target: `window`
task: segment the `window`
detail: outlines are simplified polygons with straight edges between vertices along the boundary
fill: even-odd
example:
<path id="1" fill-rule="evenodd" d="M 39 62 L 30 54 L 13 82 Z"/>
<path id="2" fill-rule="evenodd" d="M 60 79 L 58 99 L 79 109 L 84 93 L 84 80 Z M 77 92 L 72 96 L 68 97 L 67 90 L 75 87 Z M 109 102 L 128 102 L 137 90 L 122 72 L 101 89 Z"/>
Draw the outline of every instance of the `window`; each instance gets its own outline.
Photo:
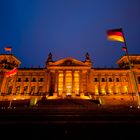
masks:
<path id="1" fill-rule="evenodd" d="M 21 78 L 19 78 L 18 77 L 17 82 L 21 82 Z"/>
<path id="2" fill-rule="evenodd" d="M 123 77 L 122 80 L 123 82 L 127 82 L 127 78 L 125 77 Z"/>
<path id="3" fill-rule="evenodd" d="M 66 71 L 66 80 L 65 78 L 66 82 L 66 95 L 70 96 L 72 93 L 72 72 L 70 71 Z"/>
<path id="4" fill-rule="evenodd" d="M 11 94 L 12 92 L 12 86 L 8 87 L 8 94 Z"/>
<path id="5" fill-rule="evenodd" d="M 20 91 L 20 86 L 17 86 L 16 89 L 16 93 L 17 95 Z"/>
<path id="6" fill-rule="evenodd" d="M 39 82 L 43 82 L 43 78 L 39 78 L 38 82 L 39 80 Z"/>
<path id="7" fill-rule="evenodd" d="M 138 84 L 140 84 L 140 75 L 138 78 Z"/>
<path id="8" fill-rule="evenodd" d="M 31 94 L 32 96 L 35 92 L 35 86 L 32 86 L 31 89 Z"/>
<path id="9" fill-rule="evenodd" d="M 109 82 L 112 82 L 113 81 L 112 78 L 109 78 Z"/>
<path id="10" fill-rule="evenodd" d="M 32 78 L 32 82 L 36 82 L 36 78 Z"/>
<path id="11" fill-rule="evenodd" d="M 94 78 L 94 81 L 97 82 L 98 82 L 98 78 Z"/>
<path id="12" fill-rule="evenodd" d="M 25 78 L 25 82 L 28 82 L 30 80 L 27 78 Z"/>
<path id="13" fill-rule="evenodd" d="M 42 86 L 39 86 L 38 91 L 38 93 L 41 93 L 43 88 Z"/>
<path id="14" fill-rule="evenodd" d="M 105 82 L 105 78 L 102 78 L 102 82 Z"/>
<path id="15" fill-rule="evenodd" d="M 116 78 L 116 82 L 119 82 L 119 78 Z"/>
<path id="16" fill-rule="evenodd" d="M 28 86 L 24 86 L 24 93 L 27 93 Z"/>

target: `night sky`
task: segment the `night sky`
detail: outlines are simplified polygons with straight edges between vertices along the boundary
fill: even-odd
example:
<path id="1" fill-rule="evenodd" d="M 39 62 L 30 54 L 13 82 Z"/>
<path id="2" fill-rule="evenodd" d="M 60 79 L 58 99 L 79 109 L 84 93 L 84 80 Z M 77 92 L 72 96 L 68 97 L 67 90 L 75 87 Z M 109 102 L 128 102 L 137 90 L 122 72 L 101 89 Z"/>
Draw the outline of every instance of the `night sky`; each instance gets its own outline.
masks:
<path id="1" fill-rule="evenodd" d="M 53 56 L 54 61 L 64 58 L 68 57 L 72 57 L 79 60 L 84 61 L 86 52 L 89 52 L 92 62 L 94 67 L 117 67 L 116 61 L 126 52 L 122 51 L 123 43 L 112 41 L 107 40 L 107 36 L 106 31 L 109 29 L 122 28 L 125 36 L 129 54 L 140 54 L 140 0 L 0 0 L 0 53 L 8 53 L 4 51 L 4 47 L 12 46 L 12 53 L 20 59 L 21 63 L 21 67 L 37 67 L 39 66 L 44 67 L 49 52 L 51 52 Z"/>

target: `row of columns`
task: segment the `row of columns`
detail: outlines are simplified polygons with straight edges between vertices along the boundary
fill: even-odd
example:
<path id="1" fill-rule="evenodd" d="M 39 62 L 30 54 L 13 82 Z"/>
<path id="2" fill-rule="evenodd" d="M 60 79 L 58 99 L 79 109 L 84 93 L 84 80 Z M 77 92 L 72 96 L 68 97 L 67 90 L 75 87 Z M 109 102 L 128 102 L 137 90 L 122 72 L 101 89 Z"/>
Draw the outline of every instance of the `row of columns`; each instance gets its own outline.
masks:
<path id="1" fill-rule="evenodd" d="M 59 90 L 58 92 L 59 78 L 59 74 L 62 73 L 63 75 L 63 89 L 62 96 L 66 96 L 66 72 L 69 71 L 71 73 L 72 83 L 72 88 L 71 86 L 72 93 L 71 93 L 73 97 L 76 96 L 75 92 L 74 83 L 75 85 L 74 81 L 74 77 L 75 71 L 78 71 L 79 73 L 79 94 L 80 96 L 83 95 L 83 83 L 82 74 L 83 76 L 82 70 L 62 70 L 62 71 L 57 70 L 54 72 L 55 76 L 55 82 L 54 80 L 55 84 L 54 91 L 55 96 L 59 96 L 58 95 Z M 86 76 L 86 82 L 87 84 L 87 80 L 88 80 Z M 84 89 L 85 92 L 87 90 L 87 86 L 86 89 Z"/>

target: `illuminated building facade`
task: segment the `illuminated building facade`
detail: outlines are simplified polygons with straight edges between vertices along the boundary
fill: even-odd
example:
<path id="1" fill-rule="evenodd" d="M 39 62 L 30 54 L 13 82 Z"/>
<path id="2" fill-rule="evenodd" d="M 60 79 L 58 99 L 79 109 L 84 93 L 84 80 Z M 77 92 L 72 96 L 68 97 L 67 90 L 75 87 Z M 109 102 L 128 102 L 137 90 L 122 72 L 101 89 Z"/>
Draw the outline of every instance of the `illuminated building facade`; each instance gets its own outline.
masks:
<path id="1" fill-rule="evenodd" d="M 0 75 L 0 95 L 2 96 L 4 95 L 8 97 L 14 96 L 20 97 L 24 96 L 28 97 L 35 96 L 40 96 L 44 94 L 49 98 L 92 98 L 100 96 L 105 97 L 112 96 L 118 96 L 123 97 L 128 96 L 135 95 L 135 91 L 132 80 L 127 57 L 125 55 L 120 58 L 117 63 L 119 68 L 94 68 L 88 53 L 86 53 L 84 61 L 80 61 L 70 57 L 55 61 L 53 60 L 51 52 L 48 56 L 45 67 L 43 68 L 20 68 L 20 61 L 12 54 L 0 54 L 0 68 L 1 66 Z M 129 55 L 132 64 L 136 82 L 137 84 L 138 90 L 140 93 L 140 55 Z M 10 77 L 5 77 L 5 72 L 9 71 L 15 67 L 18 67 L 18 72 L 14 75 Z"/>

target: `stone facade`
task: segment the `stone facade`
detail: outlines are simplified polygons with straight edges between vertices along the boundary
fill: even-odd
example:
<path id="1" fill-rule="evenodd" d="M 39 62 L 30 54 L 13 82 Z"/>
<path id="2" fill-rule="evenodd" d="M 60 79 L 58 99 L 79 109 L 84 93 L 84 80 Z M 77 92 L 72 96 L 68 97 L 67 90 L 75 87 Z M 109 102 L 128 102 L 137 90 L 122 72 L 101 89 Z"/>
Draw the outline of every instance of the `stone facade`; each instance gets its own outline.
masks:
<path id="1" fill-rule="evenodd" d="M 94 68 L 94 67 L 91 61 L 88 53 L 86 53 L 84 61 L 80 61 L 70 57 L 55 61 L 53 60 L 51 52 L 48 56 L 45 67 L 43 68 L 20 68 L 20 61 L 12 54 L 1 54 L 0 57 L 0 94 L 1 96 L 12 97 L 12 96 L 17 97 L 21 97 L 25 96 L 28 97 L 37 96 L 39 97 L 45 94 L 49 98 L 91 98 L 93 99 L 99 97 L 117 96 L 122 97 L 131 97 L 136 95 L 136 93 L 132 78 L 130 69 L 129 68 L 127 56 L 122 56 L 118 61 L 118 68 Z M 129 55 L 130 58 L 138 90 L 140 93 L 140 55 Z M 9 71 L 15 67 L 18 67 L 18 72 L 14 75 L 10 77 L 4 77 L 5 72 Z"/>

